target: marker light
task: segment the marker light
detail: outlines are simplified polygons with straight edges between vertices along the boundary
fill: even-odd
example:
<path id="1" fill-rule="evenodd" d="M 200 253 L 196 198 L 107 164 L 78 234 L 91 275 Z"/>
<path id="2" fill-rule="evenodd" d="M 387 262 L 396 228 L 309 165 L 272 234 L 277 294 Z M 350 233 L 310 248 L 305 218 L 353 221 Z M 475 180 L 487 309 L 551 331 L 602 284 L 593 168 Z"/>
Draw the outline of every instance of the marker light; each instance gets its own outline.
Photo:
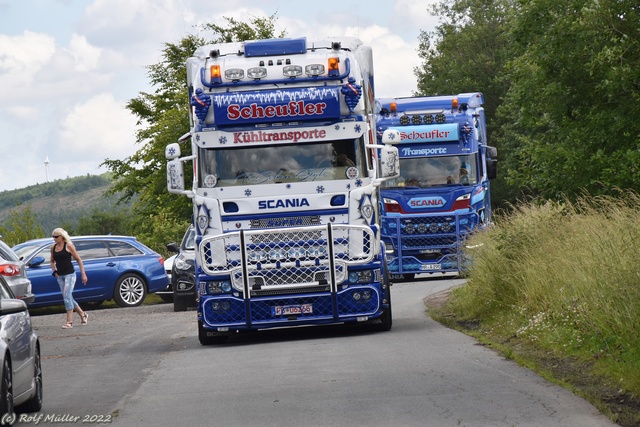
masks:
<path id="1" fill-rule="evenodd" d="M 309 76 L 317 76 L 321 75 L 325 73 L 325 69 L 324 65 L 320 64 L 310 64 L 306 66 L 305 67 L 305 73 Z"/>
<path id="2" fill-rule="evenodd" d="M 452 109 L 457 109 L 459 104 L 459 102 L 457 98 L 453 98 L 455 99 L 452 99 Z"/>
<path id="3" fill-rule="evenodd" d="M 402 213 L 402 210 L 400 204 L 395 200 L 387 198 L 383 198 L 383 201 L 386 212 L 395 212 Z"/>
<path id="4" fill-rule="evenodd" d="M 397 112 L 397 103 L 395 102 L 391 102 L 389 107 L 389 111 L 393 113 Z"/>
<path id="5" fill-rule="evenodd" d="M 263 67 L 254 67 L 247 70 L 247 77 L 253 79 L 258 79 L 263 78 L 267 76 L 267 69 Z"/>

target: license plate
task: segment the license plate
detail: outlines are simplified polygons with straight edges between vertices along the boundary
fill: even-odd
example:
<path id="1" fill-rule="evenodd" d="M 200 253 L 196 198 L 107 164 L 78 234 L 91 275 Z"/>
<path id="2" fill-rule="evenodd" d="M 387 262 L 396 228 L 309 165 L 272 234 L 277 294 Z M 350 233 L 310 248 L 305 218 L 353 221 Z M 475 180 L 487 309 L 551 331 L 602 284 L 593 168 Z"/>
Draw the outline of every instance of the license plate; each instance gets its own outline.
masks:
<path id="1" fill-rule="evenodd" d="M 275 306 L 273 309 L 273 314 L 277 316 L 299 315 L 302 314 L 309 314 L 313 313 L 313 309 L 312 304 L 300 304 L 302 305 L 297 305 Z"/>
<path id="2" fill-rule="evenodd" d="M 424 264 L 422 265 L 421 266 L 421 270 L 441 270 L 441 264 Z"/>

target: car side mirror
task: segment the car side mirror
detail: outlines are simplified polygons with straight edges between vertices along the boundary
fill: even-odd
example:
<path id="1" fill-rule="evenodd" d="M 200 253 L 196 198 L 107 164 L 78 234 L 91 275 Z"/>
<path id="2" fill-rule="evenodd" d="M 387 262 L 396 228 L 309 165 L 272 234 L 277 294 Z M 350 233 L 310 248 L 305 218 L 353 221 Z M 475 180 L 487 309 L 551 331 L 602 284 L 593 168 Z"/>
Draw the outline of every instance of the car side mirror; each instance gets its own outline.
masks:
<path id="1" fill-rule="evenodd" d="M 41 256 L 36 256 L 38 257 L 34 257 L 28 264 L 29 267 L 38 267 L 45 262 L 45 258 Z"/>
<path id="2" fill-rule="evenodd" d="M 0 301 L 0 315 L 4 315 L 24 312 L 27 311 L 27 305 L 24 301 L 16 299 L 4 299 Z"/>
<path id="3" fill-rule="evenodd" d="M 179 248 L 176 242 L 171 242 L 166 245 L 166 247 L 169 252 L 173 252 L 177 253 L 179 252 Z"/>

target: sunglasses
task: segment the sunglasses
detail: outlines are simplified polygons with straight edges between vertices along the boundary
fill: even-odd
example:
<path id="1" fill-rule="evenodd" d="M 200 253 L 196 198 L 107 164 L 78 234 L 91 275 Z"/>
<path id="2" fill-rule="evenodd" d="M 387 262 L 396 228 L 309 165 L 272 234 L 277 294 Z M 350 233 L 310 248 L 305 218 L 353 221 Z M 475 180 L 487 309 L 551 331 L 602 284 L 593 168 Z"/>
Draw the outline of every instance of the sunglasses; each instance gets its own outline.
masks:
<path id="1" fill-rule="evenodd" d="M 60 235 L 52 235 L 52 236 L 54 239 L 60 237 Z"/>

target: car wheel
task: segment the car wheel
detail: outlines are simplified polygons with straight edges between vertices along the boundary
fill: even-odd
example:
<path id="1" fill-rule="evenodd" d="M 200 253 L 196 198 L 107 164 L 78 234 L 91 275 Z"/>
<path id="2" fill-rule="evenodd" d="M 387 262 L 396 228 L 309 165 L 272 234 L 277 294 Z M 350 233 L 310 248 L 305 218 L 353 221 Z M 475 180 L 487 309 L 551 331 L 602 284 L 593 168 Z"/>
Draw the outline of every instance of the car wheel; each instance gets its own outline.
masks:
<path id="1" fill-rule="evenodd" d="M 119 278 L 116 284 L 114 294 L 114 299 L 117 305 L 121 307 L 132 307 L 141 305 L 146 297 L 146 289 L 145 284 L 141 277 L 136 274 L 128 273 Z"/>
<path id="2" fill-rule="evenodd" d="M 10 415 L 14 413 L 13 400 L 12 377 L 12 371 L 10 362 L 7 355 L 5 355 L 2 371 L 2 380 L 0 388 L 0 415 L 8 414 Z"/>
<path id="3" fill-rule="evenodd" d="M 178 312 L 185 311 L 187 310 L 188 302 L 187 298 L 182 297 L 174 296 L 174 312 Z"/>
<path id="4" fill-rule="evenodd" d="M 15 408 L 17 413 L 31 413 L 38 412 L 42 409 L 43 393 L 42 372 L 40 351 L 39 344 L 36 347 L 36 353 L 34 359 L 34 384 L 35 388 L 34 395 L 27 401 Z"/>
<path id="5" fill-rule="evenodd" d="M 199 319 L 198 324 L 198 334 L 199 340 L 202 345 L 207 345 L 222 344 L 226 342 L 229 337 L 229 333 L 222 333 L 215 331 L 209 330 L 203 327 L 202 323 Z"/>

